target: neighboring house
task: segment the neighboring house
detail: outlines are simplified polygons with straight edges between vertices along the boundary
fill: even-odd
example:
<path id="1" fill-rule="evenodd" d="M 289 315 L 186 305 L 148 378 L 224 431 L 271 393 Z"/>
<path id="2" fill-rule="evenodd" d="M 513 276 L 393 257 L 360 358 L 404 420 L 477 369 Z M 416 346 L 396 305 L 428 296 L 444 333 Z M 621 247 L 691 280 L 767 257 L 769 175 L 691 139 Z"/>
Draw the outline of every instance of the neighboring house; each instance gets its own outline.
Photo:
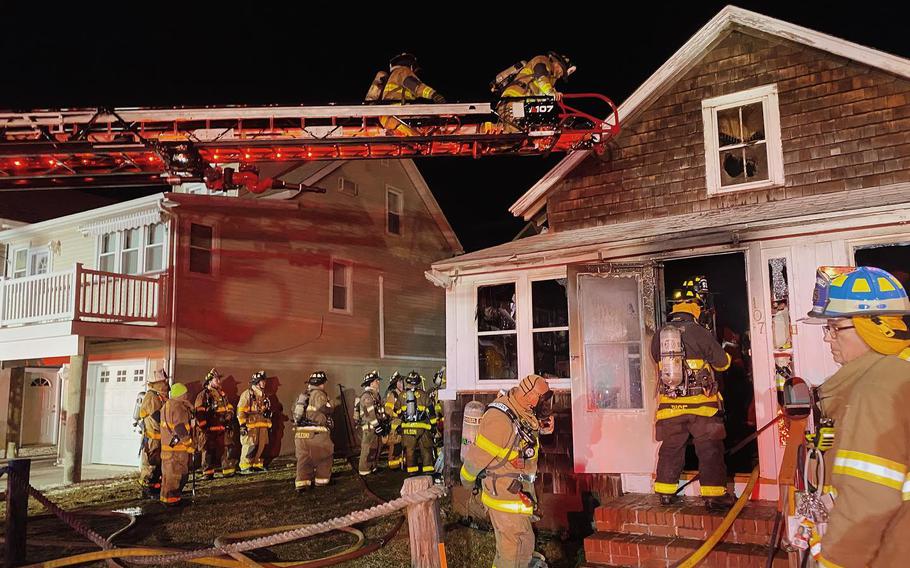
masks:
<path id="1" fill-rule="evenodd" d="M 468 400 L 487 400 L 528 373 L 546 374 L 557 391 L 557 434 L 543 443 L 540 490 L 551 513 L 581 509 L 581 493 L 594 490 L 602 499 L 621 492 L 651 492 L 657 447 L 653 433 L 657 373 L 649 353 L 650 338 L 666 316 L 665 296 L 687 276 L 705 274 L 716 292 L 718 327 L 729 329 L 728 339 L 741 345 L 751 335 L 751 365 L 745 348 L 736 379 L 727 379 L 729 438 L 740 438 L 776 417 L 775 374 L 793 373 L 816 383 L 836 370 L 819 328 L 796 323 L 810 308 L 817 265 L 873 264 L 907 277 L 910 261 L 910 61 L 745 10 L 727 6 L 620 105 L 622 132 L 601 157 L 588 152 L 571 153 L 514 204 L 510 211 L 549 230 L 544 233 L 435 263 L 427 277 L 447 290 L 447 386 L 450 464 L 457 468 L 462 407 Z M 754 457 L 760 464 L 762 498 L 775 499 L 782 447 L 776 426 L 761 435 L 754 455 L 731 467 L 748 473 Z"/>
<path id="2" fill-rule="evenodd" d="M 166 367 L 174 378 L 197 390 L 208 368 L 216 367 L 226 375 L 228 392 L 236 398 L 257 369 L 267 370 L 271 397 L 277 404 L 272 454 L 293 450 L 293 436 L 283 435 L 293 402 L 311 373 L 322 368 L 329 374 L 329 392 L 337 399 L 340 387 L 358 390 L 363 373 L 376 367 L 383 375 L 415 369 L 430 375 L 444 363 L 444 294 L 425 280 L 423 273 L 431 260 L 460 253 L 462 248 L 412 161 L 379 160 L 307 164 L 288 170 L 284 179 L 327 188 L 327 194 L 281 192 L 233 197 L 187 193 L 160 194 L 1 232 L 0 241 L 9 252 L 5 278 L 0 283 L 0 398 L 0 439 L 7 445 L 62 443 L 61 407 L 73 417 L 65 432 L 83 432 L 81 463 L 136 464 L 139 435 L 131 428 L 134 400 L 152 371 Z M 66 444 L 63 462 L 76 460 L 77 444 Z M 343 442 L 348 432 L 339 427 L 338 438 Z"/>

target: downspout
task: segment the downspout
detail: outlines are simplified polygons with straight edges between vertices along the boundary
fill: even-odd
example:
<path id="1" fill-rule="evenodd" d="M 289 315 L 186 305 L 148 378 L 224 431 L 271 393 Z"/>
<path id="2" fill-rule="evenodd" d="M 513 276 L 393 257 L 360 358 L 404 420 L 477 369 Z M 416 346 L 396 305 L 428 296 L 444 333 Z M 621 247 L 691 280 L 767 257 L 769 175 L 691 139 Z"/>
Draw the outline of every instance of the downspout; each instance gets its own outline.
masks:
<path id="1" fill-rule="evenodd" d="M 384 276 L 380 275 L 378 278 L 379 300 L 379 344 L 380 360 L 385 359 L 385 339 L 384 316 Z"/>

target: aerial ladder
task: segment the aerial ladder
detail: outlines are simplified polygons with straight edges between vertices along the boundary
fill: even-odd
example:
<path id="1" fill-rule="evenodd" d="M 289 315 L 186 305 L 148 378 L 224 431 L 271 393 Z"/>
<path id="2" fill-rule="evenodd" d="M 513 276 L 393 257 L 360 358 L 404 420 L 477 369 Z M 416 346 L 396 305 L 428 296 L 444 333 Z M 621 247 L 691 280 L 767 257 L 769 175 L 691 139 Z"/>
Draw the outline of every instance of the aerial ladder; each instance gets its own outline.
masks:
<path id="1" fill-rule="evenodd" d="M 244 187 L 254 193 L 288 187 L 283 181 L 259 176 L 258 164 L 269 162 L 303 162 L 315 160 L 395 159 L 441 156 L 465 156 L 469 157 L 539 155 L 585 149 L 599 150 L 620 131 L 616 105 L 606 97 L 596 94 L 564 94 L 559 101 L 551 97 L 533 97 L 504 101 L 512 106 L 510 123 L 501 122 L 491 103 L 413 104 L 401 105 L 379 104 L 300 106 L 66 109 L 0 113 L 0 191 L 94 187 L 115 187 L 202 182 L 212 191 Z M 409 126 L 409 135 L 395 135 L 380 125 L 380 117 L 393 116 Z M 585 99 L 603 109 L 607 116 L 596 117 L 569 105 Z"/>

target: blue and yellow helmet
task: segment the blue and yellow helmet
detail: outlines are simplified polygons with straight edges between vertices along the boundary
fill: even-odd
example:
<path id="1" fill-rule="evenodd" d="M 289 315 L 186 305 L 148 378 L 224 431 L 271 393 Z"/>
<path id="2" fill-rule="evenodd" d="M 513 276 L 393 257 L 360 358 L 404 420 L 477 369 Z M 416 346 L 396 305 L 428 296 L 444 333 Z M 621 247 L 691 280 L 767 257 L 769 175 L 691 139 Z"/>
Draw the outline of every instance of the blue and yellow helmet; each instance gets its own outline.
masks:
<path id="1" fill-rule="evenodd" d="M 823 319 L 859 316 L 894 315 L 903 315 L 910 314 L 910 300 L 902 284 L 891 274 L 879 268 L 862 266 L 858 267 L 843 267 L 821 266 L 817 271 L 812 310 L 807 314 L 809 318 Z"/>

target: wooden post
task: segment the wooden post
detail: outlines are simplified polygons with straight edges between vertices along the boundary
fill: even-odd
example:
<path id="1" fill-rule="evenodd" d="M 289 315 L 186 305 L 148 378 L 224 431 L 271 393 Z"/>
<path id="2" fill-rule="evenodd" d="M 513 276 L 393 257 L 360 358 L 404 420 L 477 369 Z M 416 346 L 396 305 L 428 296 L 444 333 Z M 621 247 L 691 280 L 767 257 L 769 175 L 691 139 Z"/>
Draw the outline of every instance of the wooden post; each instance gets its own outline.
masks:
<path id="1" fill-rule="evenodd" d="M 81 468 L 83 457 L 83 425 L 84 421 L 83 410 L 85 389 L 83 387 L 87 379 L 85 375 L 87 370 L 87 354 L 81 349 L 83 354 L 70 356 L 70 369 L 64 401 L 64 408 L 66 415 L 63 460 L 63 483 L 68 484 L 81 482 Z"/>
<path id="2" fill-rule="evenodd" d="M 24 563 L 26 559 L 26 534 L 28 513 L 28 491 L 30 468 L 30 459 L 13 459 L 8 462 L 6 508 L 7 512 L 5 542 L 5 566 L 12 567 Z"/>
<path id="3" fill-rule="evenodd" d="M 411 562 L 411 568 L 441 568 L 441 564 L 438 544 L 442 541 L 442 536 L 439 512 L 439 502 L 436 498 L 416 505 L 409 506 L 406 510 L 409 531 Z M 433 478 L 429 476 L 406 477 L 400 494 L 404 496 L 425 490 L 433 486 Z"/>

